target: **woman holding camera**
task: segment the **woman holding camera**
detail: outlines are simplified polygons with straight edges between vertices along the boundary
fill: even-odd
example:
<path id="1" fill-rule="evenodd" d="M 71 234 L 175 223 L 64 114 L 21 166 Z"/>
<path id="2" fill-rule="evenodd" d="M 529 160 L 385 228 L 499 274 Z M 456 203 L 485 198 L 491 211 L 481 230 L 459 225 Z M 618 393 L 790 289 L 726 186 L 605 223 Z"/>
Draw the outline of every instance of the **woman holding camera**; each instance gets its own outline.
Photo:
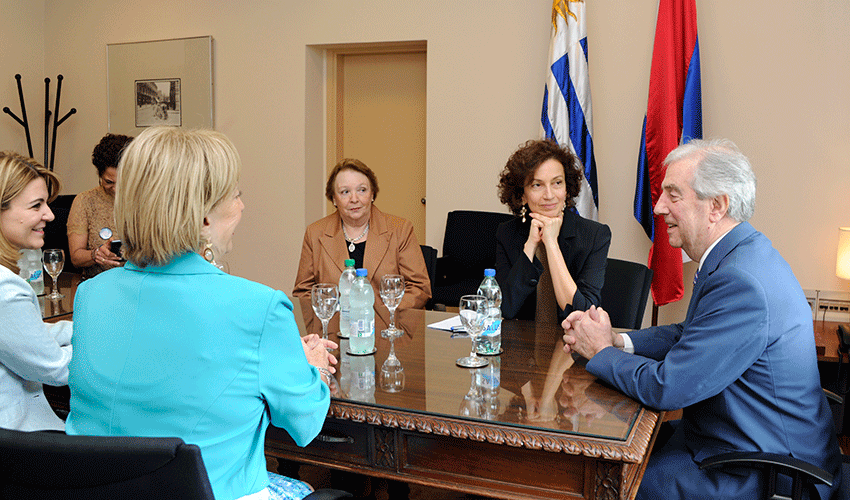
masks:
<path id="1" fill-rule="evenodd" d="M 107 133 L 95 147 L 92 154 L 92 161 L 98 171 L 99 185 L 76 196 L 72 204 L 67 224 L 70 261 L 76 267 L 82 269 L 82 273 L 85 278 L 90 278 L 106 270 L 122 265 L 123 261 L 108 243 L 120 239 L 116 234 L 113 211 L 117 178 L 117 166 L 122 152 L 128 143 L 132 142 L 132 137 Z"/>

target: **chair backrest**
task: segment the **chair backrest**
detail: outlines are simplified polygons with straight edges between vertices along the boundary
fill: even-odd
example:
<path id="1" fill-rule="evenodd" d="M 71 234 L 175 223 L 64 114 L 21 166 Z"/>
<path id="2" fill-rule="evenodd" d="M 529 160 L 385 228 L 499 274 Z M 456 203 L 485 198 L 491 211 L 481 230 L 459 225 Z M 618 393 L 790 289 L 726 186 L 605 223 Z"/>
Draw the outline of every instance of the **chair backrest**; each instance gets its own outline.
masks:
<path id="1" fill-rule="evenodd" d="M 60 195 L 52 202 L 49 205 L 55 217 L 53 221 L 48 222 L 45 227 L 44 236 L 44 249 L 51 248 L 59 248 L 64 250 L 66 256 L 63 272 L 80 272 L 73 264 L 69 256 L 69 246 L 67 236 L 67 222 L 73 200 L 77 195 Z"/>
<path id="2" fill-rule="evenodd" d="M 601 291 L 601 307 L 607 311 L 610 317 L 612 326 L 617 328 L 640 329 L 650 289 L 653 272 L 645 265 L 616 259 L 608 258 L 604 284 Z"/>
<path id="3" fill-rule="evenodd" d="M 436 248 L 426 245 L 420 245 L 423 255 L 425 261 L 426 267 L 432 288 L 433 288 L 436 280 L 437 252 Z"/>
<path id="4" fill-rule="evenodd" d="M 195 445 L 186 444 L 178 438 L 113 437 L 91 436 L 69 436 L 59 432 L 28 432 L 0 428 L 0 498 L 8 500 L 35 498 L 53 500 L 73 498 L 138 500 L 147 499 L 214 499 L 213 494 L 199 448 Z"/>
<path id="5" fill-rule="evenodd" d="M 436 309 L 442 306 L 457 306 L 461 296 L 475 292 L 482 279 L 484 269 L 494 267 L 496 256 L 496 233 L 498 225 L 513 218 L 512 214 L 493 212 L 459 210 L 448 212 L 443 245 L 443 254 L 438 260 L 436 272 L 436 283 L 432 283 L 433 304 Z"/>
<path id="6" fill-rule="evenodd" d="M 496 247 L 496 232 L 499 225 L 515 217 L 514 215 L 506 213 L 479 211 L 457 210 L 448 213 L 443 244 L 443 257 L 451 257 L 454 262 L 456 272 L 465 273 L 464 277 L 471 277 L 480 281 L 484 269 L 495 265 Z"/>

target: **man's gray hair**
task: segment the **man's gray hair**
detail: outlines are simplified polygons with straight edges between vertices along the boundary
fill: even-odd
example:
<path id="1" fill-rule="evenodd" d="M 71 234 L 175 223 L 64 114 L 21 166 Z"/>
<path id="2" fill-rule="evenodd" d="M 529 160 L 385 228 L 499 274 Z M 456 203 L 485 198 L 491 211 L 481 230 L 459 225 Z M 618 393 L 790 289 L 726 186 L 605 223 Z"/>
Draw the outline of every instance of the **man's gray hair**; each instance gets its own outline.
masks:
<path id="1" fill-rule="evenodd" d="M 669 153 L 664 162 L 665 167 L 678 161 L 694 157 L 696 161 L 696 168 L 691 187 L 700 199 L 706 199 L 727 194 L 729 201 L 728 216 L 738 222 L 745 222 L 755 213 L 756 179 L 748 159 L 733 142 L 727 139 L 712 139 L 706 140 L 696 139 L 679 146 Z"/>

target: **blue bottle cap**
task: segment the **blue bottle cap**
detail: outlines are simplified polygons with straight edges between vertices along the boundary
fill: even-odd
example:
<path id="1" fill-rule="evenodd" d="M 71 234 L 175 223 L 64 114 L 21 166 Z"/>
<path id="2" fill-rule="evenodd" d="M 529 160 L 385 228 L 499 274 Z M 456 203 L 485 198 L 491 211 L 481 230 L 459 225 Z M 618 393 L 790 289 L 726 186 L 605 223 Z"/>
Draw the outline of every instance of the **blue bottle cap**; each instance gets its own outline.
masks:
<path id="1" fill-rule="evenodd" d="M 496 269 L 488 268 L 484 270 L 484 275 L 487 277 L 494 277 L 496 273 L 495 270 Z"/>
<path id="2" fill-rule="evenodd" d="M 359 277 L 366 277 L 368 273 L 367 274 L 367 269 L 363 268 L 358 268 L 356 271 L 356 276 Z"/>

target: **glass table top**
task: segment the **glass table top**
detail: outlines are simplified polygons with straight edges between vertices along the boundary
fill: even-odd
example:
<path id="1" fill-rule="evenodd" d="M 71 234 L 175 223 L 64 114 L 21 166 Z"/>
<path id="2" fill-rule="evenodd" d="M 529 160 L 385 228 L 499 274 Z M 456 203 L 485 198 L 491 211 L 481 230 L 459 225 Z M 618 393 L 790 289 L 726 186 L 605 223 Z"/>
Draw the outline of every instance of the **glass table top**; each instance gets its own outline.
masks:
<path id="1" fill-rule="evenodd" d="M 405 333 L 393 341 L 381 337 L 379 332 L 387 327 L 389 313 L 382 304 L 375 304 L 376 353 L 365 356 L 348 355 L 348 340 L 337 338 L 339 315 L 335 314 L 329 324 L 330 338 L 341 345 L 334 354 L 340 360 L 332 389 L 334 399 L 370 407 L 455 418 L 481 423 L 490 422 L 519 429 L 570 434 L 622 441 L 626 440 L 642 409 L 640 404 L 601 382 L 585 370 L 583 359 L 566 354 L 562 350 L 562 331 L 559 327 L 537 325 L 533 322 L 508 320 L 502 323 L 502 355 L 487 357 L 490 365 L 477 369 L 460 368 L 454 362 L 470 353 L 471 343 L 468 337 L 452 338 L 451 332 L 427 328 L 431 324 L 457 315 L 452 313 L 418 310 L 400 310 L 396 312 L 396 324 Z M 314 314 L 308 300 L 294 300 L 295 316 L 302 333 L 321 333 L 321 325 Z M 395 353 L 398 363 L 387 362 L 391 348 Z M 403 372 L 403 385 L 399 380 Z"/>

